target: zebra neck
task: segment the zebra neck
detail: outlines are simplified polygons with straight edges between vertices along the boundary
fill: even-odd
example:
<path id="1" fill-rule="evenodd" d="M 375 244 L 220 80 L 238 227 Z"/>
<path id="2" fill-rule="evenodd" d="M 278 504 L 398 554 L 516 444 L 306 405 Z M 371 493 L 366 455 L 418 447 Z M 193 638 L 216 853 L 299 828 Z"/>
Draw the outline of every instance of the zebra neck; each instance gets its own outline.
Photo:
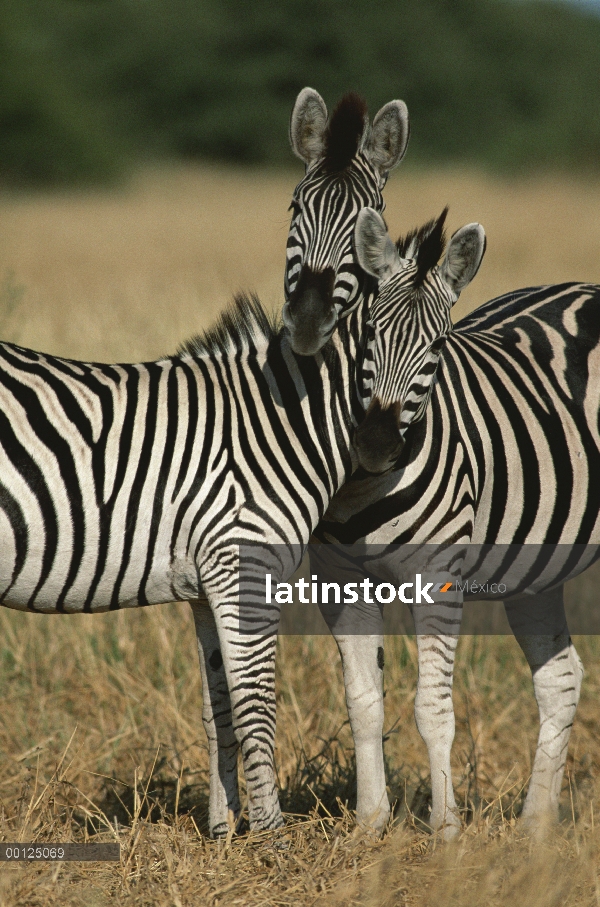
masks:
<path id="1" fill-rule="evenodd" d="M 377 289 L 373 282 L 369 280 L 361 291 L 358 304 L 348 318 L 348 328 L 358 364 L 356 370 L 356 391 L 358 406 L 357 418 L 360 422 L 372 399 L 375 383 L 375 350 L 377 335 L 375 326 L 369 318 L 371 307 L 377 295 Z"/>
<path id="2" fill-rule="evenodd" d="M 357 311 L 342 323 L 331 341 L 315 356 L 300 356 L 293 353 L 284 335 L 270 345 L 265 364 L 265 371 L 273 400 L 294 432 L 296 442 L 302 446 L 305 454 L 312 460 L 321 459 L 321 468 L 329 477 L 328 483 L 332 495 L 347 479 L 354 469 L 351 439 L 354 429 L 364 415 L 359 377 L 361 373 L 364 347 L 363 339 L 362 314 Z"/>

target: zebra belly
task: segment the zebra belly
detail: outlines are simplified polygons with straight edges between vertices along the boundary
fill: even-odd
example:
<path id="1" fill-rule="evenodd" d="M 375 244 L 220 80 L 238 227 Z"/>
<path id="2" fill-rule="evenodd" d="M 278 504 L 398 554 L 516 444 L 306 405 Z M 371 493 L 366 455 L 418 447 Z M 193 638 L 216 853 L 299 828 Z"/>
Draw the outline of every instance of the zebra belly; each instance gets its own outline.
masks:
<path id="1" fill-rule="evenodd" d="M 14 588 L 10 588 L 10 577 L 5 574 L 0 566 L 0 587 L 3 591 L 0 597 L 0 604 L 10 609 L 43 613 L 100 613 L 115 609 L 133 608 L 190 599 L 197 599 L 203 595 L 197 584 L 181 583 L 176 588 L 165 571 L 162 577 L 150 578 L 144 585 L 143 595 L 140 595 L 140 585 L 133 582 L 122 588 L 117 599 L 108 593 L 95 595 L 90 603 L 86 594 L 72 593 L 62 597 L 63 587 L 59 579 L 55 582 L 45 584 L 41 593 L 34 595 L 36 584 L 36 577 L 32 576 L 28 583 L 27 575 Z"/>
<path id="2" fill-rule="evenodd" d="M 0 604 L 11 609 L 49 613 L 103 612 L 111 609 L 163 603 L 188 598 L 197 598 L 199 593 L 196 568 L 190 557 L 174 558 L 171 564 L 166 551 L 155 556 L 150 570 L 146 571 L 147 549 L 142 543 L 132 548 L 126 563 L 116 539 L 114 547 L 102 553 L 96 523 L 88 516 L 81 552 L 76 557 L 72 530 L 67 521 L 60 522 L 51 544 L 40 520 L 31 522 L 18 533 L 4 509 L 0 507 Z"/>

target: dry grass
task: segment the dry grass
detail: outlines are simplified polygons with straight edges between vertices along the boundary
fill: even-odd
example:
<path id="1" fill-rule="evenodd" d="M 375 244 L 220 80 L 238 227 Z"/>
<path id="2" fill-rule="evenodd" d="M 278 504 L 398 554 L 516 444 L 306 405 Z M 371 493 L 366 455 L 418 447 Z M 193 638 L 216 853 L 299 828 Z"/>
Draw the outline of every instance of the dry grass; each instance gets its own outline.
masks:
<path id="1" fill-rule="evenodd" d="M 0 331 L 24 345 L 76 358 L 120 361 L 153 358 L 175 349 L 181 339 L 207 324 L 239 288 L 256 289 L 268 306 L 279 309 L 282 303 L 282 278 L 289 217 L 286 211 L 299 171 L 277 175 L 249 174 L 215 168 L 144 174 L 126 194 L 0 197 L 0 300 L 23 290 L 20 305 L 8 316 L 0 308 Z M 393 235 L 427 220 L 449 202 L 451 230 L 476 219 L 485 225 L 489 247 L 480 273 L 456 306 L 457 317 L 488 298 L 517 287 L 572 279 L 600 281 L 600 185 L 542 179 L 532 182 L 495 182 L 476 174 L 442 173 L 426 176 L 398 168 L 386 188 L 387 218 Z"/>
<path id="2" fill-rule="evenodd" d="M 229 903 L 249 905 L 342 904 L 513 904 L 516 898 L 533 905 L 597 903 L 595 870 L 600 842 L 595 826 L 597 747 L 598 644 L 584 638 L 579 647 L 589 670 L 572 742 L 561 829 L 542 845 L 523 838 L 515 822 L 528 776 L 535 737 L 535 712 L 527 666 L 511 638 L 464 638 L 459 649 L 456 690 L 457 724 L 454 764 L 458 798 L 469 826 L 455 847 L 440 847 L 425 831 L 429 790 L 425 752 L 412 717 L 416 676 L 415 640 L 389 639 L 386 645 L 386 710 L 388 726 L 395 725 L 385 744 L 390 788 L 396 804 L 395 825 L 382 841 L 367 839 L 353 825 L 354 770 L 338 661 L 331 638 L 284 638 L 280 641 L 277 760 L 283 803 L 290 821 L 285 831 L 218 842 L 207 840 L 207 755 L 201 723 L 201 692 L 192 620 L 186 605 L 174 605 L 145 611 L 69 618 L 1 613 L 3 705 L 0 733 L 0 837 L 6 841 L 120 841 L 122 848 L 121 864 L 4 865 L 0 878 L 0 905 L 92 904 L 181 905 Z"/>
<path id="3" fill-rule="evenodd" d="M 0 272 L 25 289 L 22 303 L 8 325 L 11 335 L 24 345 L 76 358 L 121 361 L 154 358 L 173 351 L 182 339 L 211 322 L 236 291 L 246 288 L 258 290 L 267 305 L 280 308 L 286 243 L 289 219 L 287 212 L 294 177 L 273 178 L 260 174 L 250 179 L 240 173 L 207 170 L 146 175 L 126 193 L 4 198 L 1 203 Z"/>
<path id="4" fill-rule="evenodd" d="M 429 791 L 426 754 L 412 718 L 417 666 L 414 640 L 394 638 L 386 642 L 386 753 L 390 791 L 397 804 L 394 825 L 381 842 L 365 838 L 353 825 L 354 769 L 337 653 L 330 638 L 281 638 L 279 655 L 277 764 L 288 825 L 284 832 L 211 843 L 207 838 L 207 754 L 201 720 L 201 691 L 191 614 L 184 604 L 141 611 L 65 619 L 0 611 L 0 678 L 3 694 L 0 722 L 0 840 L 121 841 L 121 864 L 1 865 L 0 907 L 47 905 L 290 905 L 294 904 L 429 905 L 599 905 L 600 891 L 597 875 L 600 842 L 594 811 L 598 802 L 600 643 L 589 637 L 577 643 L 588 671 L 571 744 L 560 829 L 542 844 L 523 839 L 515 822 L 529 774 L 536 733 L 536 713 L 527 666 L 513 638 L 464 638 L 459 647 L 455 694 L 457 734 L 453 758 L 457 792 L 468 828 L 456 846 L 441 846 L 425 832 Z M 173 349 L 183 337 L 205 325 L 239 286 L 255 286 L 272 306 L 280 305 L 288 201 L 294 178 L 207 171 L 147 175 L 126 195 L 2 198 L 0 330 L 22 343 L 62 354 L 102 360 L 149 358 Z M 391 229 L 406 229 L 451 204 L 451 225 L 479 219 L 489 232 L 488 258 L 462 309 L 518 285 L 577 278 L 600 280 L 600 187 L 542 182 L 513 186 L 463 174 L 407 175 L 400 172 L 386 192 Z M 598 582 L 587 578 L 571 588 L 571 598 L 594 597 Z"/>

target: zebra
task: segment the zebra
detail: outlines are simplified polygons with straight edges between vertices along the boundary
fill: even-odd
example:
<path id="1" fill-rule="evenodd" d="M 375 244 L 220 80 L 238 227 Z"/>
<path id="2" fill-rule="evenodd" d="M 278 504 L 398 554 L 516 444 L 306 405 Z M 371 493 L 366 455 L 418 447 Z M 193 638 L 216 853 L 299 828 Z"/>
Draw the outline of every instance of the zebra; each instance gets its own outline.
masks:
<path id="1" fill-rule="evenodd" d="M 60 359 L 3 342 L 0 350 L 0 604 L 14 609 L 48 613 L 96 612 L 187 599 L 192 603 L 203 684 L 203 722 L 210 742 L 210 834 L 225 835 L 240 813 L 236 759 L 241 751 L 248 792 L 250 827 L 272 829 L 283 824 L 273 769 L 275 718 L 274 662 L 278 605 L 268 606 L 264 596 L 267 571 L 283 581 L 293 572 L 330 500 L 357 465 L 350 437 L 365 411 L 364 387 L 384 380 L 391 395 L 403 393 L 412 400 L 429 390 L 431 363 L 450 328 L 444 281 L 429 302 L 443 314 L 431 318 L 431 333 L 413 358 L 411 330 L 403 331 L 407 305 L 358 306 L 324 352 L 310 358 L 295 355 L 284 330 L 269 319 L 256 297 L 241 296 L 214 328 L 184 344 L 176 355 L 142 364 L 104 365 Z M 465 273 L 470 273 L 473 250 L 468 229 L 448 250 Z M 418 275 L 409 261 L 397 273 L 399 300 L 414 294 Z M 379 351 L 392 334 L 399 349 L 390 384 L 380 371 L 390 367 Z M 252 546 L 244 565 L 242 551 Z"/>
<path id="2" fill-rule="evenodd" d="M 488 302 L 458 324 L 443 347 L 429 403 L 408 432 L 395 470 L 383 478 L 355 476 L 334 498 L 316 536 L 332 541 L 384 545 L 415 543 L 565 543 L 585 546 L 598 544 L 599 497 L 590 478 L 598 473 L 598 388 L 592 379 L 598 372 L 598 287 L 574 283 L 518 290 Z M 568 634 L 563 603 L 563 582 L 590 563 L 593 553 L 567 574 L 559 563 L 546 591 L 546 614 L 556 633 L 519 633 L 519 601 L 507 603 L 507 615 L 531 669 L 540 716 L 540 730 L 531 781 L 521 816 L 533 829 L 556 817 L 569 735 L 584 671 Z M 368 173 L 362 187 L 341 205 L 328 187 L 336 175 L 325 176 L 321 168 L 328 144 L 312 140 L 293 147 L 307 163 L 307 173 L 293 199 L 287 284 L 301 284 L 303 268 L 314 259 L 328 276 L 328 286 L 345 283 L 353 290 L 335 311 L 342 319 L 358 300 L 372 300 L 375 286 L 352 269 L 352 217 L 357 217 L 375 177 L 357 139 L 346 155 L 353 173 L 357 160 Z M 382 830 L 389 816 L 382 750 L 382 637 L 337 636 L 343 666 L 349 715 L 355 741 L 358 785 L 357 819 Z M 432 782 L 431 826 L 450 839 L 461 828 L 452 787 L 450 752 L 455 729 L 451 695 L 454 655 L 461 611 L 458 600 L 448 618 L 455 633 L 418 635 L 419 683 L 416 704 L 417 723 L 428 747 Z M 322 137 L 327 135 L 322 118 L 313 116 L 301 93 L 296 104 Z M 508 469 L 503 430 L 509 436 L 513 470 Z M 305 342 L 320 345 L 324 334 L 316 329 Z M 339 106 L 344 112 L 358 107 L 347 100 Z M 562 468 L 564 484 L 555 482 Z M 319 274 L 310 278 L 318 286 Z"/>
<path id="3" fill-rule="evenodd" d="M 409 137 L 408 111 L 403 101 L 393 100 L 381 108 L 370 126 L 365 103 L 357 94 L 349 93 L 342 98 L 329 119 L 325 103 L 316 90 L 306 87 L 298 95 L 292 112 L 289 131 L 292 150 L 306 164 L 306 173 L 295 189 L 290 206 L 292 218 L 286 249 L 286 265 L 284 281 L 285 302 L 282 316 L 293 350 L 300 355 L 313 355 L 330 339 L 340 315 L 348 315 L 362 298 L 366 275 L 356 263 L 351 246 L 358 211 L 366 206 L 383 212 L 382 191 L 391 170 L 399 164 L 405 153 Z"/>

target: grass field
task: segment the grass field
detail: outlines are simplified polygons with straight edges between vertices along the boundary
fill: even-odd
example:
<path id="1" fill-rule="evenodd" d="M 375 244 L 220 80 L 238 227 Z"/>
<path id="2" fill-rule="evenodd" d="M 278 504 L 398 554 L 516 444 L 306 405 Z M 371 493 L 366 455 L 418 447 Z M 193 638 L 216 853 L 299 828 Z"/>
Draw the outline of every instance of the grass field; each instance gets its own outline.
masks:
<path id="1" fill-rule="evenodd" d="M 417 669 L 414 639 L 389 638 L 386 643 L 386 753 L 390 791 L 396 803 L 395 822 L 381 841 L 367 838 L 352 825 L 353 757 L 334 640 L 323 637 L 282 637 L 279 644 L 277 762 L 282 800 L 290 822 L 283 833 L 212 842 L 207 833 L 207 754 L 201 720 L 202 695 L 191 614 L 184 603 L 135 612 L 62 618 L 0 611 L 0 839 L 4 841 L 120 841 L 121 864 L 1 864 L 0 907 L 51 905 L 302 905 L 529 905 L 600 905 L 598 814 L 600 642 L 590 637 L 576 641 L 587 671 L 571 743 L 562 801 L 562 826 L 541 843 L 523 837 L 515 820 L 526 788 L 537 731 L 537 715 L 526 663 L 512 637 L 464 637 L 459 646 L 455 691 L 457 730 L 453 762 L 458 797 L 467 828 L 456 845 L 442 846 L 426 832 L 428 781 L 426 752 L 412 718 Z M 67 356 L 105 361 L 147 359 L 174 350 L 180 341 L 209 323 L 237 288 L 256 288 L 268 305 L 279 309 L 292 174 L 262 175 L 210 169 L 146 174 L 123 194 L 0 197 L 0 331 L 6 339 Z M 399 171 L 386 191 L 388 221 L 393 232 L 405 230 L 450 206 L 450 229 L 477 219 L 487 228 L 488 252 L 480 274 L 457 306 L 459 315 L 491 296 L 519 286 L 570 279 L 600 280 L 600 186 L 549 179 L 519 184 L 488 181 L 478 174 L 421 175 Z M 597 572 L 571 584 L 569 599 L 596 599 Z"/>

